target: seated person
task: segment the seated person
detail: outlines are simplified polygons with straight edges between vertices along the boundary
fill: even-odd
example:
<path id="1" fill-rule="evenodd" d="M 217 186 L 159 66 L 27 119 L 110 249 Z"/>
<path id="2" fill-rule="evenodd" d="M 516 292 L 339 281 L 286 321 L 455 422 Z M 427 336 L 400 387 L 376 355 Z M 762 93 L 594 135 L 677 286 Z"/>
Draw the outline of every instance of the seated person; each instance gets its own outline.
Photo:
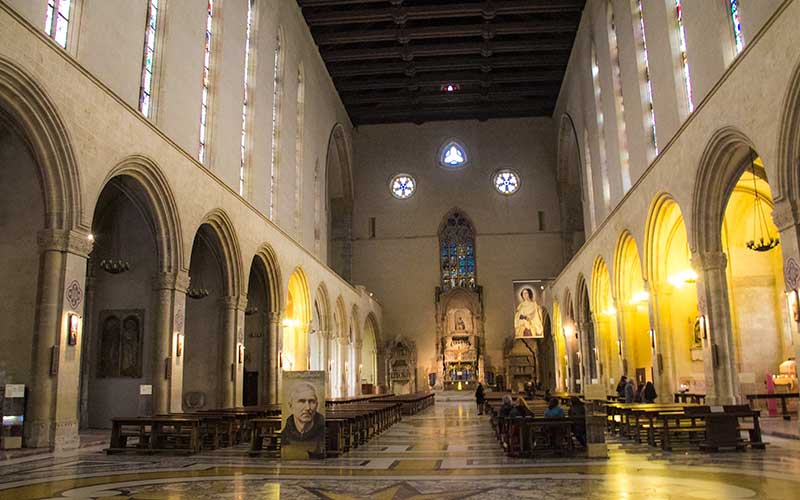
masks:
<path id="1" fill-rule="evenodd" d="M 576 422 L 573 426 L 573 433 L 580 444 L 584 447 L 586 447 L 586 411 L 583 402 L 578 397 L 573 396 L 570 401 L 570 407 L 568 413 L 569 417 L 575 418 Z"/>
<path id="2" fill-rule="evenodd" d="M 559 402 L 558 398 L 551 398 L 548 402 L 548 407 L 544 414 L 545 417 L 554 418 L 561 418 L 565 417 L 563 409 L 559 406 Z"/>
<path id="3" fill-rule="evenodd" d="M 523 397 L 517 397 L 515 406 L 511 409 L 510 417 L 533 417 L 534 415 L 533 411 L 532 411 Z"/>
<path id="4" fill-rule="evenodd" d="M 504 417 L 509 417 L 514 407 L 512 401 L 511 395 L 505 395 L 502 400 L 502 404 L 499 412 L 499 416 Z"/>

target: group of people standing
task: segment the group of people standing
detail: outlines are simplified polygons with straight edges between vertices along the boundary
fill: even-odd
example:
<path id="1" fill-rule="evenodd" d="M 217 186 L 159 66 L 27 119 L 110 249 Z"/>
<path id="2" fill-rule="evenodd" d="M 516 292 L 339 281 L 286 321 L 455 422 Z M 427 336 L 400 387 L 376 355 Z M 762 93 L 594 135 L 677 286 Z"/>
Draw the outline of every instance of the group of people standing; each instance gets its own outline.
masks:
<path id="1" fill-rule="evenodd" d="M 616 388 L 616 391 L 621 401 L 628 403 L 654 403 L 657 397 L 657 394 L 653 383 L 649 381 L 636 385 L 633 379 L 629 379 L 623 374 Z"/>

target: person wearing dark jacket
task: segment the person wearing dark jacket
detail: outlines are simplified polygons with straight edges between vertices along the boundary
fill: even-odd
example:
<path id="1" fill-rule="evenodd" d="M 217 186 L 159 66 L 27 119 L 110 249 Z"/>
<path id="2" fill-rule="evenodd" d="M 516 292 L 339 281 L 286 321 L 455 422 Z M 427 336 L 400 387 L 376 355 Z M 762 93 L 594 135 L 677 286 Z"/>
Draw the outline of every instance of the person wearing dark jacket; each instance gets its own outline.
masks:
<path id="1" fill-rule="evenodd" d="M 624 393 L 624 403 L 635 403 L 635 387 L 632 379 L 628 379 L 625 386 Z"/>
<path id="2" fill-rule="evenodd" d="M 499 412 L 499 416 L 504 417 L 509 417 L 514 406 L 513 407 L 512 399 L 510 395 L 504 395 L 502 400 L 502 404 Z"/>
<path id="3" fill-rule="evenodd" d="M 475 393 L 475 397 L 478 411 L 478 415 L 482 415 L 484 407 L 485 400 L 485 396 L 484 389 L 482 383 L 478 383 Z"/>
<path id="4" fill-rule="evenodd" d="M 625 388 L 627 380 L 627 376 L 623 375 L 620 380 L 616 388 L 616 391 L 621 401 L 625 399 Z"/>
<path id="5" fill-rule="evenodd" d="M 575 419 L 575 423 L 573 427 L 573 433 L 580 444 L 585 447 L 586 445 L 586 411 L 583 402 L 578 397 L 572 396 L 570 403 L 570 407 L 568 411 L 568 416 Z"/>
<path id="6" fill-rule="evenodd" d="M 643 401 L 646 403 L 654 403 L 657 397 L 656 391 L 652 382 L 648 381 L 645 386 L 643 393 Z"/>
<path id="7" fill-rule="evenodd" d="M 534 412 L 530 408 L 524 398 L 518 396 L 515 404 L 510 413 L 510 417 L 534 417 Z"/>

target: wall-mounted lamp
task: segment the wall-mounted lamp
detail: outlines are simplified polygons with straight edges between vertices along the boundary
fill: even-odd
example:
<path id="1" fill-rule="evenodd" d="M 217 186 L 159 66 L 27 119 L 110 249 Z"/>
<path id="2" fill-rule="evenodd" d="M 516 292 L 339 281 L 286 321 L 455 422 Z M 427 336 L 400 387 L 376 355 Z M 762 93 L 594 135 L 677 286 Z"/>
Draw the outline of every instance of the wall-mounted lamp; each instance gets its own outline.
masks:
<path id="1" fill-rule="evenodd" d="M 630 305 L 637 305 L 646 303 L 649 299 L 649 295 L 647 291 L 642 290 L 633 294 L 630 300 Z"/>
<path id="2" fill-rule="evenodd" d="M 74 313 L 70 313 L 68 316 L 68 338 L 67 336 L 68 345 L 74 346 L 77 345 L 80 322 L 80 317 Z"/>
<path id="3" fill-rule="evenodd" d="M 238 343 L 237 346 L 237 361 L 240 365 L 244 363 L 244 359 L 245 347 L 242 343 Z"/>
<path id="4" fill-rule="evenodd" d="M 184 334 L 182 333 L 177 333 L 176 336 L 176 348 L 175 353 L 176 357 L 181 357 L 183 353 L 184 345 Z"/>
<path id="5" fill-rule="evenodd" d="M 708 338 L 708 326 L 706 317 L 704 315 L 700 315 L 698 318 L 698 323 L 701 335 L 701 338 L 705 340 L 706 339 Z"/>
<path id="6" fill-rule="evenodd" d="M 286 328 L 294 328 L 299 327 L 301 324 L 300 320 L 288 318 L 282 321 L 282 326 Z"/>

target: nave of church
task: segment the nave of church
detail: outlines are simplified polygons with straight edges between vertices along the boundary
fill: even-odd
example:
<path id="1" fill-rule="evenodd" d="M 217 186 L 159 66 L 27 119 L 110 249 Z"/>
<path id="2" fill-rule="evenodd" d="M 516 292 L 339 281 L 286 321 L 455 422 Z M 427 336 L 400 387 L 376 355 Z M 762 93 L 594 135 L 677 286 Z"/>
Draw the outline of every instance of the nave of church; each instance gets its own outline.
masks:
<path id="1" fill-rule="evenodd" d="M 118 499 L 122 500 L 245 499 L 424 499 L 513 499 L 558 498 L 611 499 L 648 498 L 652 500 L 705 499 L 790 499 L 800 484 L 800 444 L 790 440 L 774 439 L 764 453 L 701 455 L 651 452 L 647 446 L 611 441 L 608 459 L 600 462 L 586 459 L 558 458 L 535 462 L 505 457 L 486 416 L 478 416 L 472 402 L 444 401 L 392 427 L 389 431 L 343 457 L 317 462 L 242 458 L 241 450 L 222 450 L 184 457 L 107 456 L 96 446 L 67 456 L 33 461 L 19 461 L 0 467 L 0 499 L 21 500 L 44 498 Z"/>

